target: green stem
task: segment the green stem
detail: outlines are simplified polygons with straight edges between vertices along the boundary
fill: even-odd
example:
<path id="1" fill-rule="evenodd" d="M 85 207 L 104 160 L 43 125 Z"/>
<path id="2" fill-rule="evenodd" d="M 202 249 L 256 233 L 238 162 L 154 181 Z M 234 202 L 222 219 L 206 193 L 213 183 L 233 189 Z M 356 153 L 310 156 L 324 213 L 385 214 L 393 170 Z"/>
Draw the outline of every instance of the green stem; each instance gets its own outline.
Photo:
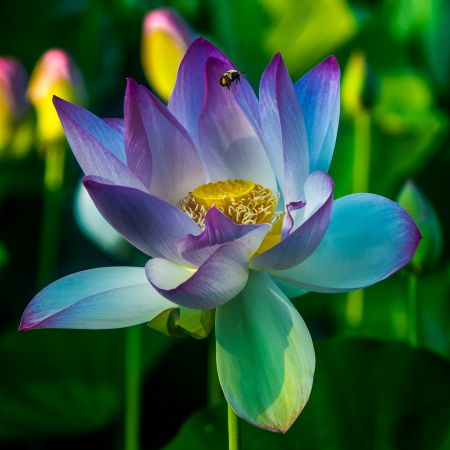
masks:
<path id="1" fill-rule="evenodd" d="M 411 346 L 415 347 L 418 345 L 417 320 L 417 277 L 415 273 L 410 273 L 408 276 L 408 335 Z"/>
<path id="2" fill-rule="evenodd" d="M 140 419 L 141 371 L 141 326 L 134 326 L 126 329 L 125 344 L 125 397 L 124 450 L 139 450 Z"/>
<path id="3" fill-rule="evenodd" d="M 352 291 L 347 294 L 347 298 L 346 313 L 347 323 L 352 326 L 356 326 L 360 324 L 362 320 L 363 316 L 364 306 L 364 291 L 361 289 Z"/>
<path id="4" fill-rule="evenodd" d="M 228 407 L 228 432 L 229 446 L 229 450 L 239 450 L 241 446 L 241 441 L 240 428 L 239 419 L 229 404 Z"/>
<path id="5" fill-rule="evenodd" d="M 216 343 L 214 333 L 211 333 L 208 339 L 208 404 L 212 406 L 219 403 L 221 399 L 221 390 L 217 372 L 216 357 Z"/>
<path id="6" fill-rule="evenodd" d="M 55 144 L 45 148 L 45 168 L 44 177 L 43 210 L 41 223 L 40 240 L 40 244 L 37 279 L 38 287 L 41 287 L 49 282 L 54 273 L 56 268 L 60 233 L 60 208 L 62 189 L 64 177 L 65 146 L 61 144 Z"/>
<path id="7" fill-rule="evenodd" d="M 361 110 L 354 115 L 354 152 L 353 179 L 352 188 L 353 192 L 367 192 L 369 187 L 371 148 L 371 121 L 369 112 L 365 110 Z"/>
<path id="8" fill-rule="evenodd" d="M 369 111 L 362 109 L 354 115 L 354 156 L 352 189 L 354 193 L 361 192 L 367 192 L 369 187 L 371 148 L 371 121 Z M 363 321 L 364 305 L 364 291 L 362 290 L 348 292 L 346 308 L 346 316 L 347 322 L 352 326 L 357 326 Z"/>

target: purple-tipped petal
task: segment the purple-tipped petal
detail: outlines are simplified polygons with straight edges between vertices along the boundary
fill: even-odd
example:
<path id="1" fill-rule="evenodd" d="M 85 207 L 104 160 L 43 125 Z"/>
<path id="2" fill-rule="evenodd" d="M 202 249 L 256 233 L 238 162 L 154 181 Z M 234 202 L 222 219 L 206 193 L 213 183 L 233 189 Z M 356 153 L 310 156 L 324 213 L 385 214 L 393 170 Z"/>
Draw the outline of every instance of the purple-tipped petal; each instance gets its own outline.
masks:
<path id="1" fill-rule="evenodd" d="M 334 56 L 330 56 L 316 66 L 295 83 L 295 90 L 298 97 L 305 120 L 308 139 L 310 159 L 310 171 L 321 170 L 327 172 L 331 163 L 338 127 L 340 108 L 340 72 L 337 60 Z"/>
<path id="2" fill-rule="evenodd" d="M 311 255 L 317 247 L 322 239 L 327 229 L 330 219 L 333 202 L 333 189 L 334 185 L 332 179 L 326 174 L 322 172 L 315 172 L 307 177 L 304 189 L 305 195 L 305 206 L 297 211 L 294 222 L 294 229 L 281 242 L 265 252 L 257 256 L 251 260 L 251 267 L 258 270 L 264 270 L 283 269 L 291 267 L 303 261 Z"/>
<path id="3" fill-rule="evenodd" d="M 366 287 L 387 277 L 401 268 L 411 259 L 421 238 L 418 228 L 407 212 L 396 203 L 383 197 L 371 194 L 353 194 L 339 199 L 334 202 L 332 217 L 327 232 L 315 252 L 307 259 L 298 265 L 286 270 L 275 271 L 271 274 L 295 286 L 318 292 L 342 292 Z"/>
<path id="4" fill-rule="evenodd" d="M 95 177 L 86 177 L 83 182 L 97 208 L 108 222 L 133 245 L 143 252 L 150 256 L 166 258 L 172 261 L 183 262 L 176 247 L 176 241 L 188 234 L 198 234 L 200 230 L 193 220 L 176 207 L 159 198 L 134 188 L 113 185 L 106 180 Z"/>
<path id="5" fill-rule="evenodd" d="M 255 253 L 270 228 L 270 224 L 262 224 L 246 225 L 236 224 L 216 208 L 212 207 L 206 214 L 205 219 L 205 230 L 199 235 L 190 235 L 180 240 L 178 244 L 178 250 L 185 260 L 197 266 L 202 265 L 217 249 L 222 244 L 233 241 L 239 241 L 247 247 L 249 256 Z"/>
<path id="6" fill-rule="evenodd" d="M 94 175 L 109 179 L 116 184 L 145 189 L 141 182 L 134 175 L 127 166 L 126 161 L 124 141 L 123 135 L 93 114 L 81 107 L 54 96 L 53 102 L 63 126 L 67 139 L 78 162 L 85 175 Z"/>
<path id="7" fill-rule="evenodd" d="M 220 246 L 204 263 L 197 271 L 173 263 L 164 259 L 155 258 L 149 261 L 146 266 L 147 278 L 155 289 L 167 299 L 182 306 L 194 309 L 212 309 L 227 302 L 233 298 L 244 288 L 248 278 L 248 249 L 241 242 L 229 242 Z"/>
<path id="8" fill-rule="evenodd" d="M 281 56 L 277 54 L 263 73 L 260 86 L 260 111 L 261 127 L 267 153 L 274 169 L 286 203 L 294 202 L 303 196 L 303 187 L 309 172 L 309 162 L 308 145 L 304 119 L 293 85 Z"/>
<path id="9" fill-rule="evenodd" d="M 207 92 L 203 111 L 200 117 L 199 140 L 200 152 L 210 179 L 214 180 L 235 179 L 247 179 L 273 190 L 277 190 L 275 177 L 258 132 L 246 115 L 233 94 L 219 84 L 220 77 L 227 69 L 227 65 L 222 60 L 215 58 L 208 58 L 206 65 L 206 74 Z M 234 84 L 231 89 L 235 88 Z"/>
<path id="10" fill-rule="evenodd" d="M 105 329 L 126 327 L 146 322 L 151 320 L 165 310 L 172 308 L 176 306 L 157 293 L 146 278 L 144 269 L 135 267 L 108 267 L 83 271 L 61 278 L 48 286 L 36 295 L 26 308 L 19 327 L 21 331 L 39 328 Z"/>
<path id="11" fill-rule="evenodd" d="M 180 65 L 175 86 L 169 101 L 168 108 L 189 132 L 197 145 L 198 141 L 199 122 L 207 95 L 206 74 L 206 68 L 207 60 L 211 58 L 217 59 L 223 63 L 224 70 L 215 81 L 218 86 L 220 77 L 225 71 L 236 68 L 232 62 L 219 50 L 204 38 L 199 38 L 189 47 Z M 232 95 L 250 120 L 257 126 L 258 116 L 257 99 L 251 87 L 244 77 L 241 77 L 240 85 L 234 85 Z"/>
<path id="12" fill-rule="evenodd" d="M 144 87 L 139 85 L 133 80 L 129 78 L 125 98 L 125 125 L 126 153 L 129 166 L 153 195 L 163 198 L 171 203 L 175 203 L 181 199 L 189 192 L 206 181 L 203 166 L 194 146 L 187 132 L 163 104 L 160 100 Z"/>

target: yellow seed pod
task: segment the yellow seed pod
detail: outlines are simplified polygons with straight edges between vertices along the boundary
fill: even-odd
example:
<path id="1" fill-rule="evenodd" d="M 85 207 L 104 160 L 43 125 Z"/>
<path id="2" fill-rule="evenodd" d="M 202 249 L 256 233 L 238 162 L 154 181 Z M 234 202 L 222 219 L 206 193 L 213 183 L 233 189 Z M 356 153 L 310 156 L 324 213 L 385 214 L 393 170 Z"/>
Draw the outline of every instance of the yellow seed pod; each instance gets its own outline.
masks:
<path id="1" fill-rule="evenodd" d="M 141 55 L 143 70 L 150 84 L 157 94 L 164 100 L 168 100 L 175 84 L 178 67 L 188 47 L 192 41 L 192 35 L 187 25 L 179 15 L 170 9 L 157 9 L 147 14 L 144 20 L 143 26 Z"/>

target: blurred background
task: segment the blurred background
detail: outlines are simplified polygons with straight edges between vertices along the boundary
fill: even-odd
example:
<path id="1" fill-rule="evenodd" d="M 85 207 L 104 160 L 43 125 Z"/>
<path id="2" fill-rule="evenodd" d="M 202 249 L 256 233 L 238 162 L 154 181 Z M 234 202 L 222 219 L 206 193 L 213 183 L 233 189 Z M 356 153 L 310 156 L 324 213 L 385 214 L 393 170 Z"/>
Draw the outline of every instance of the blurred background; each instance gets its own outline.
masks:
<path id="1" fill-rule="evenodd" d="M 341 119 L 331 172 L 336 184 L 335 197 L 366 191 L 396 199 L 414 216 L 424 237 L 414 260 L 398 274 L 364 291 L 335 295 L 307 294 L 293 300 L 313 335 L 317 356 L 316 376 L 311 399 L 290 432 L 282 436 L 243 426 L 245 449 L 450 449 L 450 273 L 449 142 L 450 84 L 450 3 L 446 0 L 248 0 L 244 1 L 178 0 L 161 2 L 145 0 L 23 0 L 1 3 L 0 28 L 0 449 L 124 449 L 125 330 L 93 331 L 41 330 L 18 334 L 17 329 L 23 309 L 39 288 L 59 277 L 88 268 L 116 265 L 144 265 L 145 257 L 122 240 L 98 216 L 80 185 L 81 172 L 69 150 L 50 101 L 52 93 L 85 106 L 101 117 L 121 117 L 126 76 L 150 86 L 165 101 L 169 96 L 179 60 L 193 37 L 204 35 L 224 51 L 257 89 L 261 73 L 276 51 L 281 51 L 294 82 L 332 52 L 338 57 L 341 69 Z M 171 338 L 146 327 L 141 336 L 141 387 L 140 448 L 145 449 L 226 449 L 226 409 L 215 381 L 210 339 Z M 145 19 L 149 12 L 161 7 L 173 9 L 165 15 Z"/>

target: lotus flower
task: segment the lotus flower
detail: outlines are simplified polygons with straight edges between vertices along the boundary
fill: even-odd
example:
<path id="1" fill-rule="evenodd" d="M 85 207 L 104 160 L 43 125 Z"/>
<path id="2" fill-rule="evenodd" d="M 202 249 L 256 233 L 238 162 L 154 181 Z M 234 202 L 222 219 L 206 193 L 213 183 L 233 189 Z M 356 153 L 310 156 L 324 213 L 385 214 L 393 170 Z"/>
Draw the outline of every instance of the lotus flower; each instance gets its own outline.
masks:
<path id="1" fill-rule="evenodd" d="M 124 121 L 104 121 L 85 110 L 55 97 L 54 102 L 72 150 L 85 174 L 84 184 L 100 212 L 130 243 L 152 258 L 144 268 L 132 267 L 98 268 L 70 275 L 48 286 L 32 300 L 25 312 L 19 329 L 48 328 L 116 328 L 147 322 L 166 310 L 180 306 L 195 310 L 214 310 L 218 375 L 226 399 L 239 416 L 264 429 L 285 432 L 302 410 L 310 395 L 315 365 L 313 343 L 303 319 L 282 290 L 286 287 L 322 292 L 339 292 L 362 288 L 385 278 L 411 260 L 421 235 L 409 215 L 394 202 L 374 194 L 356 194 L 333 201 L 333 182 L 327 172 L 332 157 L 339 117 L 339 69 L 335 57 L 329 57 L 293 85 L 280 55 L 275 56 L 261 77 L 259 101 L 244 76 L 228 90 L 219 85 L 221 74 L 235 68 L 231 61 L 205 39 L 198 39 L 190 46 L 180 66 L 174 90 L 167 107 L 146 89 L 129 79 L 126 92 Z"/>

